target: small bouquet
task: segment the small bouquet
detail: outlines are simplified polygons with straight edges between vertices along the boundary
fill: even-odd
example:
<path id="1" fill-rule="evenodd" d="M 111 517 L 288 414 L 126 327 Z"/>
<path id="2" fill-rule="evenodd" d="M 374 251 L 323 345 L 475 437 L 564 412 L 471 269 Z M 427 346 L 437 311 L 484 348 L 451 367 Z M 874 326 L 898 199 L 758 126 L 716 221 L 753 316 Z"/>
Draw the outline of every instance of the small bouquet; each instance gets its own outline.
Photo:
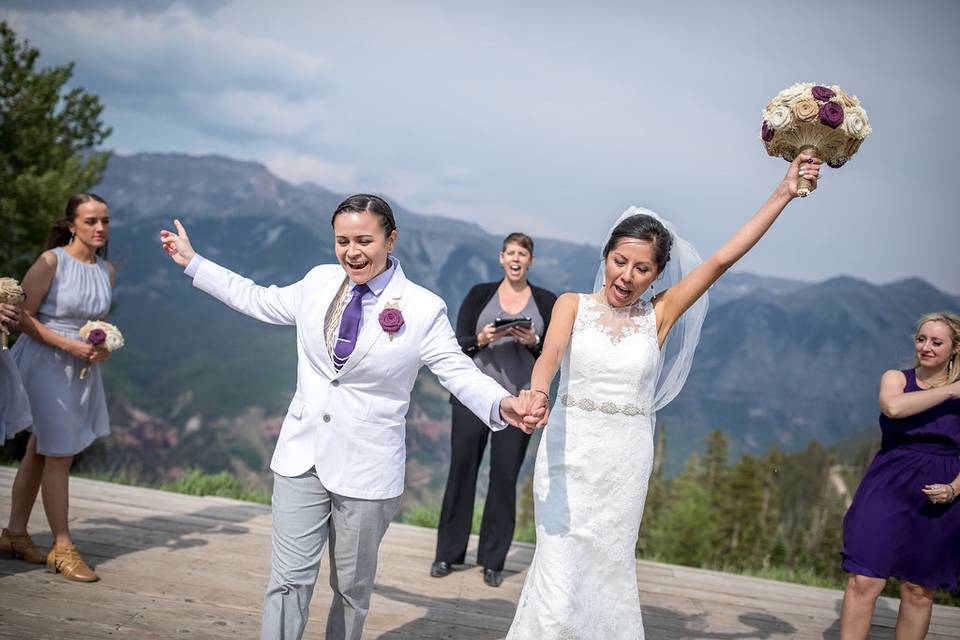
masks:
<path id="1" fill-rule="evenodd" d="M 4 303 L 16 305 L 21 304 L 25 299 L 25 294 L 16 279 L 8 277 L 2 277 L 0 280 L 0 303 Z M 8 350 L 8 333 L 4 328 L 0 333 L 0 346 L 2 346 L 2 350 Z"/>
<path id="2" fill-rule="evenodd" d="M 109 323 L 101 321 L 89 321 L 80 328 L 79 332 L 80 338 L 91 345 L 105 347 L 109 352 L 113 352 L 124 346 L 124 339 L 119 329 L 115 326 Z M 88 364 L 81 369 L 79 379 L 84 379 L 90 365 Z"/>
<path id="3" fill-rule="evenodd" d="M 862 142 L 872 131 L 868 118 L 857 97 L 846 93 L 837 85 L 824 86 L 811 83 L 798 83 L 778 93 L 764 109 L 760 137 L 769 155 L 782 157 L 790 163 L 801 153 L 819 158 L 835 169 L 843 166 L 858 150 Z M 801 177 L 798 195 L 802 197 L 809 195 L 811 184 Z"/>

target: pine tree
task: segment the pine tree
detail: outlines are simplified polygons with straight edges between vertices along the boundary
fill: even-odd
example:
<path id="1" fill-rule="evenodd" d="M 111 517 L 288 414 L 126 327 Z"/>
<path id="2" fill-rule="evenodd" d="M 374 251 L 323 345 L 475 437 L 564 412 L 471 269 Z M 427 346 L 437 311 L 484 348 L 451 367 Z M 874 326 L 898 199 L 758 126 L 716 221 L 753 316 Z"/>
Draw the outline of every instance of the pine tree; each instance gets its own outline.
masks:
<path id="1" fill-rule="evenodd" d="M 73 73 L 73 63 L 38 70 L 37 62 L 40 52 L 25 42 L 18 42 L 15 32 L 5 21 L 0 21 L 0 229 L 0 275 L 21 276 L 42 248 L 45 237 L 51 225 L 63 215 L 64 206 L 72 194 L 89 188 L 99 182 L 108 160 L 108 153 L 95 151 L 112 132 L 100 119 L 103 107 L 98 97 L 78 88 L 67 90 L 66 86 Z"/>
<path id="2" fill-rule="evenodd" d="M 707 562 L 711 554 L 716 533 L 710 496 L 702 482 L 703 470 L 698 457 L 694 454 L 689 458 L 685 471 L 671 483 L 669 498 L 650 530 L 649 535 L 651 555 L 666 562 L 699 567 Z"/>

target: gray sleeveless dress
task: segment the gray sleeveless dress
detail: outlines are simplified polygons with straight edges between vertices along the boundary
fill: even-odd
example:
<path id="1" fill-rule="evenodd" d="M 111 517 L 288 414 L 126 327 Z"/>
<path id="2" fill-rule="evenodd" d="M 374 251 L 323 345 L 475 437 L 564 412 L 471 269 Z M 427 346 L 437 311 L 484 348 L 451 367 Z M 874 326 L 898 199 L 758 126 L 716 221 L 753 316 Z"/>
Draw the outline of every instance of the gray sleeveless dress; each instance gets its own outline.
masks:
<path id="1" fill-rule="evenodd" d="M 54 456 L 70 456 L 81 452 L 97 438 L 110 433 L 108 413 L 99 364 L 92 365 L 83 380 L 78 377 L 85 362 L 64 351 L 38 342 L 24 334 L 18 339 L 11 352 L 18 367 L 30 402 L 38 454 Z M 57 270 L 49 290 L 38 311 L 37 319 L 48 328 L 65 337 L 79 339 L 78 329 L 88 321 L 103 318 L 110 309 L 111 293 L 109 272 L 106 262 L 98 256 L 96 264 L 86 264 L 75 259 L 62 248 L 56 248 Z"/>
<path id="2" fill-rule="evenodd" d="M 0 350 L 0 445 L 4 438 L 11 438 L 17 433 L 30 426 L 32 421 L 28 397 L 22 383 L 22 380 L 10 351 Z"/>

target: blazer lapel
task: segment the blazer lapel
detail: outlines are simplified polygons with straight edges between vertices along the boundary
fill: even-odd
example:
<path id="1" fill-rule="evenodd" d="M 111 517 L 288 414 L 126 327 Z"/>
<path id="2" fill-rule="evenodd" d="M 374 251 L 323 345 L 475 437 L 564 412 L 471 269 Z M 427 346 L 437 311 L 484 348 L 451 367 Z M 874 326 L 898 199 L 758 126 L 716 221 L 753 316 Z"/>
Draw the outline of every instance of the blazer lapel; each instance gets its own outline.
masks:
<path id="1" fill-rule="evenodd" d="M 356 347 L 350 357 L 341 369 L 339 375 L 344 375 L 355 368 L 358 364 L 374 345 L 385 333 L 379 323 L 379 315 L 388 303 L 399 304 L 407 281 L 400 265 L 398 260 L 393 275 L 379 297 L 370 317 L 366 320 L 361 328 Z"/>
<path id="2" fill-rule="evenodd" d="M 318 341 L 321 360 L 333 370 L 334 366 L 329 354 L 326 337 L 325 320 L 331 306 L 335 302 L 337 294 L 347 281 L 347 276 L 344 272 L 342 278 L 332 278 L 320 288 L 317 294 L 317 305 L 316 312 L 319 316 L 319 332 L 320 336 Z"/>

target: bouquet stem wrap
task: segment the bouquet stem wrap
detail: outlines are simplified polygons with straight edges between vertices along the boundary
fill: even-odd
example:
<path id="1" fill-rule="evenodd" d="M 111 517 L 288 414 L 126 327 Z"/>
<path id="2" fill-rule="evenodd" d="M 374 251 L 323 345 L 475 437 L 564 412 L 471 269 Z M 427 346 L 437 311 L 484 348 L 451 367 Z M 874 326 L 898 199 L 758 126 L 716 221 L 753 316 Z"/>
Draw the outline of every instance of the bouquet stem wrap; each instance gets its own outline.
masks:
<path id="1" fill-rule="evenodd" d="M 820 160 L 823 160 L 821 151 L 815 145 L 803 145 L 798 150 L 798 155 L 807 155 Z M 800 197 L 807 197 L 812 191 L 813 185 L 810 181 L 803 177 L 799 178 L 798 190 L 797 195 Z"/>

